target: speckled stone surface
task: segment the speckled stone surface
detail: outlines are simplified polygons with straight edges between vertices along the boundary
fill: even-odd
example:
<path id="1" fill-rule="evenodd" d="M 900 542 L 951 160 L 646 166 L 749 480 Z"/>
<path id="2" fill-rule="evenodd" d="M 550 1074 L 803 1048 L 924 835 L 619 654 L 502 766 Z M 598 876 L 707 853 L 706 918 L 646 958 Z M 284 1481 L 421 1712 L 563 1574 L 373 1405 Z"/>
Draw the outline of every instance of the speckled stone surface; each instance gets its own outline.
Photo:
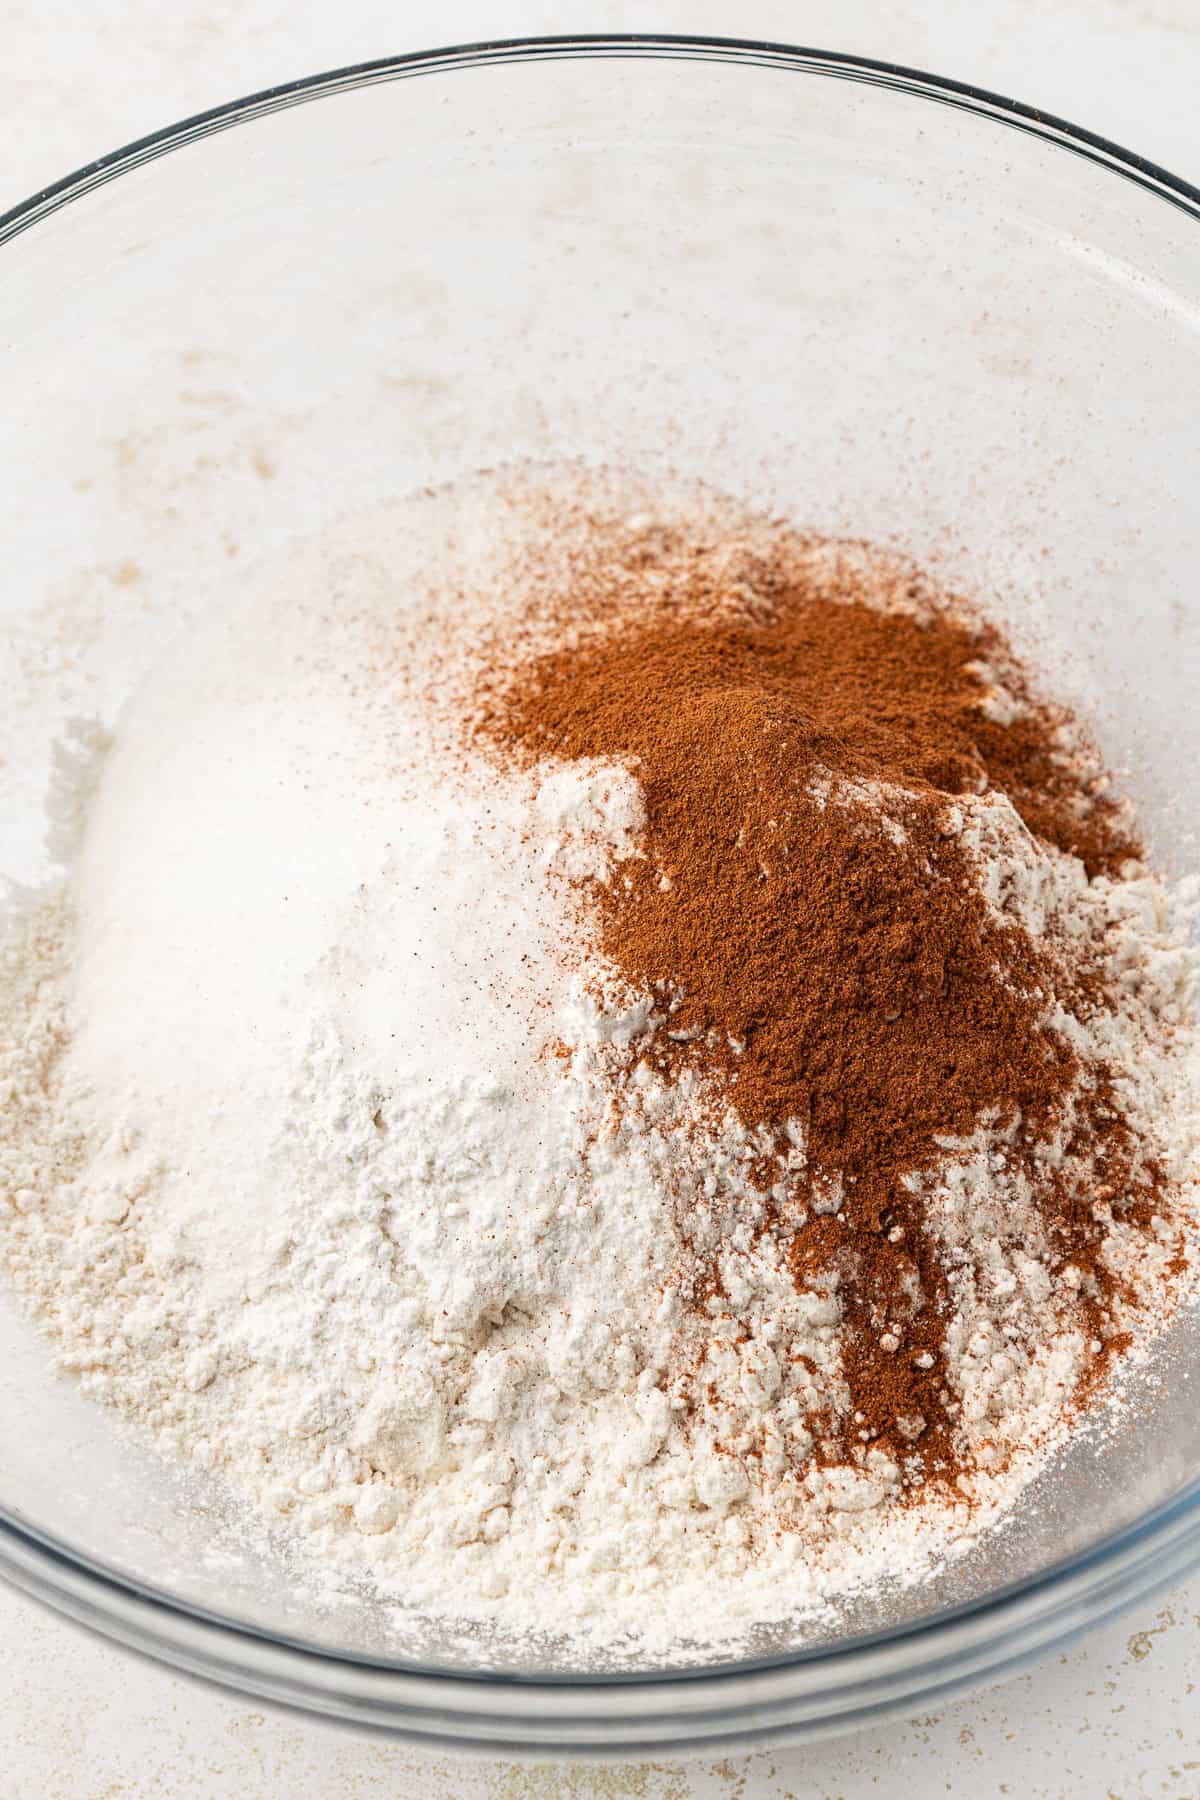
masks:
<path id="1" fill-rule="evenodd" d="M 0 1588 L 0 1800 L 276 1800 L 367 1800 L 376 1796 L 437 1800 L 854 1800 L 888 1794 L 1116 1800 L 1200 1800 L 1200 1576 L 1036 1670 L 928 1716 L 807 1748 L 686 1766 L 626 1765 L 600 1770 L 448 1762 L 252 1708 L 128 1658 Z M 316 69 L 430 44 L 542 31 L 658 29 L 755 35 L 892 58 L 1010 93 L 1113 137 L 1193 179 L 1200 178 L 1200 0 L 738 0 L 559 0 L 406 0 L 340 0 L 335 7 L 270 0 L 109 0 L 0 3 L 0 209 L 102 151 L 205 106 Z"/>
<path id="2" fill-rule="evenodd" d="M 1200 1592 L 1199 1582 L 1092 1636 L 1082 1647 L 1006 1684 L 924 1717 L 804 1748 L 684 1765 L 525 1768 L 423 1757 L 410 1750 L 260 1710 L 131 1660 L 6 1592 L 0 1593 L 0 1741 L 6 1766 L 0 1785 L 6 1800 L 291 1800 L 708 1800 L 882 1800 L 886 1796 L 1075 1800 L 1193 1800 L 1200 1792 Z"/>

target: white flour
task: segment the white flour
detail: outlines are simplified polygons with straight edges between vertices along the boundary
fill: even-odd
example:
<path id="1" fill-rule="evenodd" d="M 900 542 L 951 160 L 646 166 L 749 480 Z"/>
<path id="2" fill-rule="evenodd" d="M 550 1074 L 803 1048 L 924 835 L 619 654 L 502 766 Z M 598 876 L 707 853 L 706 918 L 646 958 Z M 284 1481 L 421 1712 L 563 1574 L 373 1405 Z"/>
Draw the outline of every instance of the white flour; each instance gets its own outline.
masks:
<path id="1" fill-rule="evenodd" d="M 398 668 L 440 641 L 412 549 L 456 524 L 459 563 L 501 590 L 504 558 L 451 503 L 399 515 L 375 562 L 350 557 L 346 533 L 300 559 L 273 591 L 205 621 L 158 671 L 106 747 L 87 742 L 56 803 L 69 879 L 15 921 L 0 970 L 0 1255 L 71 1373 L 182 1458 L 219 1473 L 334 1559 L 362 1563 L 412 1605 L 534 1632 L 575 1627 L 596 1639 L 727 1639 L 754 1622 L 811 1611 L 868 1581 L 919 1578 L 933 1559 L 1008 1506 L 1053 1444 L 1084 1348 L 1040 1262 L 1034 1213 L 985 1130 L 923 1177 L 931 1219 L 955 1271 L 948 1349 L 966 1436 L 1018 1447 L 1002 1474 L 975 1477 L 974 1502 L 924 1515 L 887 1506 L 898 1469 L 874 1450 L 858 1470 L 821 1470 L 811 1455 L 822 1409 L 842 1396 L 836 1293 L 798 1292 L 777 1248 L 753 1232 L 757 1196 L 742 1167 L 753 1147 L 731 1117 L 683 1149 L 695 1095 L 631 1070 L 625 1050 L 647 1007 L 597 1009 L 566 957 L 589 953 L 561 877 L 619 868 L 637 849 L 641 796 L 626 770 L 571 764 L 529 780 L 439 762 Z M 991 904 L 1038 932 L 1105 929 L 1110 971 L 1122 971 L 1128 1002 L 1120 1016 L 1059 1027 L 1120 1067 L 1128 1110 L 1181 1182 L 1195 1177 L 1195 1050 L 1186 1023 L 1194 966 L 1179 905 L 1154 878 L 1088 884 L 1075 861 L 1034 843 L 1007 802 L 988 795 L 959 807 Z M 686 1230 L 720 1255 L 726 1314 L 700 1325 L 677 1301 L 680 1237 L 665 1178 L 688 1155 L 702 1165 Z M 1123 1268 L 1161 1277 L 1170 1253 L 1112 1230 L 1109 1254 Z M 829 803 L 861 805 L 887 829 L 886 796 L 830 791 Z"/>

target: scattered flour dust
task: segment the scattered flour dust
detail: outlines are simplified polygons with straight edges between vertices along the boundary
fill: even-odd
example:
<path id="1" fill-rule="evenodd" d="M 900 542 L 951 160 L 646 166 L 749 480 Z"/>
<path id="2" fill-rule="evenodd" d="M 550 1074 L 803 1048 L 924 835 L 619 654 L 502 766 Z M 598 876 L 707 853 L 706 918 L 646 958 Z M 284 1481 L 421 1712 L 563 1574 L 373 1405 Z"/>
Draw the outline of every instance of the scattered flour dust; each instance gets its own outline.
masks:
<path id="1" fill-rule="evenodd" d="M 498 617 L 525 521 L 512 483 L 426 496 L 302 550 L 274 582 L 194 625 L 107 736 L 94 731 L 63 750 L 53 807 L 61 881 L 13 909 L 0 958 L 0 1255 L 13 1284 L 82 1388 L 151 1432 L 166 1452 L 221 1475 L 330 1561 L 360 1567 L 419 1610 L 605 1642 L 669 1643 L 683 1619 L 695 1639 L 731 1643 L 756 1623 L 812 1614 L 867 1583 L 919 1580 L 939 1558 L 1003 1513 L 1067 1428 L 1063 1401 L 1084 1347 L 1062 1321 L 1030 1216 L 984 1128 L 924 1174 L 931 1220 L 963 1280 L 947 1343 L 966 1431 L 1012 1447 L 1001 1471 L 926 1509 L 891 1505 L 898 1471 L 885 1452 L 866 1452 L 858 1468 L 821 1468 L 818 1420 L 839 1391 L 839 1300 L 827 1291 L 800 1292 L 772 1241 L 745 1228 L 747 1142 L 732 1116 L 707 1136 L 689 1230 L 719 1247 L 726 1302 L 721 1316 L 698 1321 L 678 1303 L 679 1225 L 669 1199 L 690 1092 L 642 1071 L 635 1103 L 614 1114 L 612 1073 L 647 1022 L 645 998 L 602 1004 L 578 973 L 590 949 L 568 885 L 588 872 L 613 881 L 638 850 L 643 805 L 634 773 L 617 766 L 557 764 L 512 777 L 440 754 L 422 686 L 445 673 L 445 610 L 465 587 Z M 1153 876 L 1088 882 L 1075 859 L 1036 844 L 1002 796 L 959 803 L 991 903 L 1036 933 L 1103 916 L 1112 971 L 1127 973 L 1128 1007 L 1102 1024 L 1128 1107 L 1180 1183 L 1194 1177 L 1197 1135 L 1185 908 Z M 1124 1250 L 1152 1278 L 1172 1253 L 1140 1241 Z M 886 811 L 886 797 L 844 793 L 828 800 Z"/>

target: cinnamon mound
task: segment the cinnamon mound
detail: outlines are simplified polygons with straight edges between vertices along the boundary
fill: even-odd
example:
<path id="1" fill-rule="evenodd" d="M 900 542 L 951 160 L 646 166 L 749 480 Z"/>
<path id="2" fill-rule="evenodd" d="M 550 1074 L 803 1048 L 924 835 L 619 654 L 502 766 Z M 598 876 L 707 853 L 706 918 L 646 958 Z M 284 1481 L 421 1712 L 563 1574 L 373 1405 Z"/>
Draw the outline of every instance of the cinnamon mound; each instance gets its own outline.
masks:
<path id="1" fill-rule="evenodd" d="M 1102 1005 L 1081 974 L 984 901 L 978 866 L 961 842 L 955 797 L 1002 789 L 1037 838 L 1082 860 L 1090 875 L 1114 871 L 1140 852 L 1117 807 L 1094 787 L 1089 760 L 1062 755 L 1065 714 L 1037 703 L 999 634 L 943 608 L 883 609 L 791 578 L 785 567 L 722 599 L 703 555 L 689 577 L 615 587 L 608 618 L 592 585 L 585 629 L 575 632 L 570 595 L 562 599 L 560 642 L 515 656 L 479 685 L 477 731 L 492 751 L 523 759 L 600 757 L 630 766 L 645 793 L 645 857 L 589 890 L 605 955 L 632 987 L 654 994 L 660 1014 L 643 1054 L 666 1077 L 699 1068 L 767 1148 L 756 1170 L 768 1228 L 783 1232 L 798 1285 L 838 1286 L 850 1407 L 839 1426 L 843 1456 L 876 1439 L 908 1457 L 919 1439 L 922 1478 L 953 1477 L 955 1409 L 943 1365 L 948 1279 L 910 1176 L 939 1165 L 948 1139 L 968 1138 L 981 1123 L 1008 1135 L 1041 1205 L 1055 1263 L 1084 1269 L 1079 1318 L 1090 1335 L 1104 1336 L 1109 1277 L 1096 1252 L 1102 1235 L 1090 1202 L 1036 1150 L 1058 1134 L 1066 1156 L 1104 1169 L 1106 1191 L 1148 1220 L 1156 1171 L 1135 1172 L 1135 1149 L 1102 1070 L 1087 1070 L 1048 1020 L 1055 998 Z"/>

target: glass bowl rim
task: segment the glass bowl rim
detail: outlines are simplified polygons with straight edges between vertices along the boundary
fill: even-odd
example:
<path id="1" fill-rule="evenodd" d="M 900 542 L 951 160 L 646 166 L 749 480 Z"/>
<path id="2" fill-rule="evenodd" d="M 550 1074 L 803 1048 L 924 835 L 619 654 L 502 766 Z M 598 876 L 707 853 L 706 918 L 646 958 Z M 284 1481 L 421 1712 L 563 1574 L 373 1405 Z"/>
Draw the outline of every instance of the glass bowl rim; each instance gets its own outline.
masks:
<path id="1" fill-rule="evenodd" d="M 788 69 L 892 89 L 994 120 L 1072 152 L 1131 181 L 1196 217 L 1200 217 L 1200 187 L 1108 138 L 1041 109 L 984 88 L 894 62 L 775 41 L 689 34 L 635 33 L 546 35 L 477 41 L 368 60 L 288 81 L 204 110 L 137 139 L 79 167 L 0 214 L 0 245 L 101 185 L 205 136 L 311 100 L 404 78 L 500 63 L 617 57 L 686 59 Z"/>
<path id="2" fill-rule="evenodd" d="M 497 1754 L 612 1755 L 768 1741 L 878 1721 L 1018 1667 L 1180 1576 L 1200 1560 L 1200 1480 L 1200 1476 L 1125 1527 L 1060 1560 L 967 1603 L 817 1648 L 686 1668 L 588 1674 L 469 1671 L 326 1648 L 190 1604 L 76 1551 L 0 1503 L 0 1574 L 21 1590 L 90 1629 L 159 1662 L 288 1708 L 438 1746 Z M 501 64 L 624 57 L 693 60 L 781 69 L 900 92 L 1013 128 L 1109 170 L 1200 222 L 1200 187 L 1094 132 L 987 89 L 888 61 L 770 41 L 690 34 L 620 33 L 489 39 L 360 62 L 262 89 L 157 130 L 76 169 L 0 214 L 1 246 L 108 182 L 202 138 L 309 101 L 411 77 Z M 555 1708 L 569 1694 L 571 1706 L 559 1729 L 539 1729 L 537 1707 Z M 355 1692 L 355 1676 L 386 1678 L 389 1694 Z M 657 1719 L 644 1702 L 659 1688 L 665 1712 Z M 893 1654 L 900 1645 L 913 1653 L 899 1672 Z M 313 1671 L 331 1671 L 342 1687 L 314 1678 Z M 627 1727 L 635 1719 L 648 1735 L 631 1740 Z M 833 1679 L 820 1684 L 800 1679 L 822 1671 Z"/>

